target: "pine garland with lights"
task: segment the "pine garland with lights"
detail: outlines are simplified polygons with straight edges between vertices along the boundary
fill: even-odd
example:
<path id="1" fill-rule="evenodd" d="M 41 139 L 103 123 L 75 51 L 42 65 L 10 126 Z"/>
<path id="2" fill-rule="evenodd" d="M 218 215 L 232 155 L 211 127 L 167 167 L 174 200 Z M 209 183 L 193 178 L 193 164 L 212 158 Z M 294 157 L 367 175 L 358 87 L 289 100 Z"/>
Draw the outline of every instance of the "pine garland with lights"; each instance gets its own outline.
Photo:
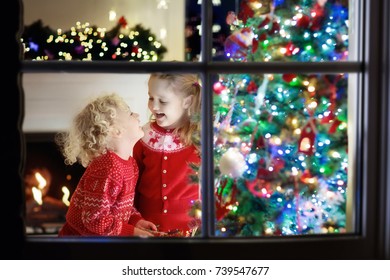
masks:
<path id="1" fill-rule="evenodd" d="M 213 86 L 214 96 L 214 145 L 216 228 L 216 236 L 254 236 L 341 233 L 346 231 L 346 201 L 348 158 L 347 117 L 347 74 L 337 73 L 329 75 L 284 73 L 286 74 L 221 74 Z M 304 0 L 298 1 L 278 0 L 270 1 L 242 0 L 238 15 L 231 11 L 225 20 L 231 27 L 232 32 L 225 42 L 226 59 L 236 62 L 287 61 L 312 62 L 348 60 L 348 1 Z"/>
<path id="2" fill-rule="evenodd" d="M 92 26 L 88 23 L 81 24 L 79 21 L 75 26 L 64 32 L 59 29 L 56 31 L 47 26 L 43 26 L 41 19 L 24 28 L 22 39 L 24 47 L 24 59 L 29 60 L 87 60 L 91 61 L 98 60 L 145 61 L 161 61 L 168 49 L 161 43 L 157 40 L 155 35 L 151 33 L 150 29 L 146 29 L 139 23 L 132 28 L 128 27 L 126 19 L 122 16 L 118 21 L 115 27 L 108 31 L 103 28 Z"/>

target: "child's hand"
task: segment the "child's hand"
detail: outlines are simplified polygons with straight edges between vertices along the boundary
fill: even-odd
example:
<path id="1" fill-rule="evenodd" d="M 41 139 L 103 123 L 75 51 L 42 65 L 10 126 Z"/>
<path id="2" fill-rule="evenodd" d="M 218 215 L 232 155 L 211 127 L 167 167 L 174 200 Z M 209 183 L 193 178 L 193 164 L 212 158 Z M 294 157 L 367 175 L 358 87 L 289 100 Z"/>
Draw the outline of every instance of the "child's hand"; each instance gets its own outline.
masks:
<path id="1" fill-rule="evenodd" d="M 157 226 L 153 223 L 149 221 L 144 220 L 140 220 L 140 222 L 139 220 L 135 226 L 141 229 L 151 231 L 157 231 Z"/>
<path id="2" fill-rule="evenodd" d="M 132 235 L 136 236 L 145 237 L 151 237 L 155 235 L 152 232 L 135 227 L 134 230 L 134 234 Z"/>

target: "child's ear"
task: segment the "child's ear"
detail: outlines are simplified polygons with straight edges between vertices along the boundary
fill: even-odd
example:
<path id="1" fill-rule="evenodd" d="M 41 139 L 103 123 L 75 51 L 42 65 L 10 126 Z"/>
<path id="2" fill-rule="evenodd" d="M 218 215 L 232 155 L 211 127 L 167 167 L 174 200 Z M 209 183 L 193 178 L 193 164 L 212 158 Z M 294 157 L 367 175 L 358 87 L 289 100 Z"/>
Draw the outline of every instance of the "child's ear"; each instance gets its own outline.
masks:
<path id="1" fill-rule="evenodd" d="M 191 95 L 189 96 L 185 98 L 184 97 L 183 105 L 184 109 L 188 109 L 191 105 L 193 101 L 193 96 Z"/>

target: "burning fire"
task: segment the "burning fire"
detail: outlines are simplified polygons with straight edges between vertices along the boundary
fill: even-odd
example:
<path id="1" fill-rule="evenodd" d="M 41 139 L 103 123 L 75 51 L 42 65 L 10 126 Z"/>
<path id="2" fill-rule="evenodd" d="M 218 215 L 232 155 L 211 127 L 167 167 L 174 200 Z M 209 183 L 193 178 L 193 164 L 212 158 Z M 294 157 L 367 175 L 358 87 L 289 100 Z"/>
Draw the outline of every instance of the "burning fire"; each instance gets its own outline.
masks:
<path id="1" fill-rule="evenodd" d="M 45 178 L 38 172 L 35 172 L 35 177 L 38 183 L 38 187 L 34 186 L 32 188 L 32 192 L 34 200 L 40 205 L 44 204 L 43 203 L 43 191 L 46 186 L 47 186 L 47 182 Z M 65 186 L 62 186 L 62 191 L 64 194 L 62 198 L 62 202 L 67 206 L 69 206 L 70 202 L 69 201 L 70 193 L 69 189 Z"/>
<path id="2" fill-rule="evenodd" d="M 70 204 L 69 199 L 70 193 L 69 189 L 65 186 L 63 186 L 62 189 L 62 191 L 64 194 L 62 198 L 63 203 L 67 206 L 71 205 Z"/>
<path id="3" fill-rule="evenodd" d="M 42 195 L 42 190 L 46 187 L 47 183 L 47 182 L 42 175 L 38 172 L 35 173 L 35 178 L 37 179 L 38 183 L 38 188 L 34 186 L 32 187 L 32 191 L 34 199 L 39 205 L 41 205 L 43 204 Z"/>
<path id="4" fill-rule="evenodd" d="M 70 199 L 71 193 L 67 186 L 63 185 L 53 184 L 52 175 L 47 168 L 38 168 L 34 169 L 31 169 L 25 176 L 26 208 L 26 233 L 40 233 L 38 234 L 47 233 L 53 234 L 57 233 L 65 221 L 68 208 L 70 204 Z M 60 186 L 62 190 L 62 194 L 57 192 L 61 191 L 59 188 Z M 56 197 L 51 195 L 52 191 Z M 51 189 L 54 185 L 55 189 Z"/>

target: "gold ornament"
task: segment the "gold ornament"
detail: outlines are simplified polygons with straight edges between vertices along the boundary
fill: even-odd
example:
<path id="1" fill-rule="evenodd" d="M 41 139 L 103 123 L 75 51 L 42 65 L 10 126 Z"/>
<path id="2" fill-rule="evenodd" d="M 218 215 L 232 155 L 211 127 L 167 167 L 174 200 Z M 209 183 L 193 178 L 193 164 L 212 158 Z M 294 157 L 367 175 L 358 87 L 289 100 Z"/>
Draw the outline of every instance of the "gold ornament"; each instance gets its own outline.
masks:
<path id="1" fill-rule="evenodd" d="M 273 0 L 249 0 L 248 2 L 248 6 L 254 11 L 255 15 L 255 16 L 264 15 L 271 13 L 272 10 L 273 12 Z"/>

